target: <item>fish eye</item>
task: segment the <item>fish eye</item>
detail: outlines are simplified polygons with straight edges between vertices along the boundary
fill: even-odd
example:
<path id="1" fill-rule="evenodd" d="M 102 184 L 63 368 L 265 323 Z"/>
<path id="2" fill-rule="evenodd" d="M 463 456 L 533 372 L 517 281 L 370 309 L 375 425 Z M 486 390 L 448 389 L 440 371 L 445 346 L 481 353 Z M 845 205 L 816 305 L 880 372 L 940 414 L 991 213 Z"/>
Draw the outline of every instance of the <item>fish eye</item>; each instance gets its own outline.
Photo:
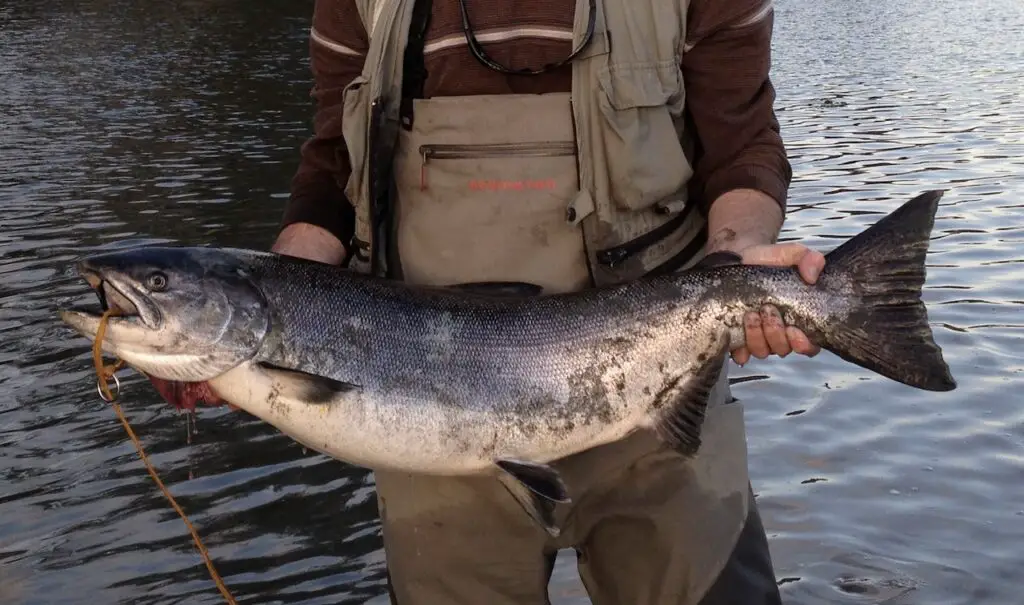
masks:
<path id="1" fill-rule="evenodd" d="M 149 290 L 158 292 L 166 289 L 168 281 L 167 276 L 158 271 L 148 275 L 146 279 L 146 285 Z"/>

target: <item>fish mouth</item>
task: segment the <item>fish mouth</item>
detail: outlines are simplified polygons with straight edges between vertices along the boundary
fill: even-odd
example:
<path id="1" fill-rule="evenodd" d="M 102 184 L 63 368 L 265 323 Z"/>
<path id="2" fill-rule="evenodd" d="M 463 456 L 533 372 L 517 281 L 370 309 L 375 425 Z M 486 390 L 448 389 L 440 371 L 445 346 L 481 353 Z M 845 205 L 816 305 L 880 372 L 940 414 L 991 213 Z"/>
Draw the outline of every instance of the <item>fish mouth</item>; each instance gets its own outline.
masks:
<path id="1" fill-rule="evenodd" d="M 72 313 L 87 316 L 96 320 L 109 311 L 114 311 L 108 319 L 109 322 L 141 324 L 150 329 L 158 329 L 161 317 L 158 309 L 135 287 L 131 283 L 112 275 L 108 275 L 83 263 L 77 267 L 79 273 L 96 294 L 98 305 L 80 305 L 68 310 Z"/>

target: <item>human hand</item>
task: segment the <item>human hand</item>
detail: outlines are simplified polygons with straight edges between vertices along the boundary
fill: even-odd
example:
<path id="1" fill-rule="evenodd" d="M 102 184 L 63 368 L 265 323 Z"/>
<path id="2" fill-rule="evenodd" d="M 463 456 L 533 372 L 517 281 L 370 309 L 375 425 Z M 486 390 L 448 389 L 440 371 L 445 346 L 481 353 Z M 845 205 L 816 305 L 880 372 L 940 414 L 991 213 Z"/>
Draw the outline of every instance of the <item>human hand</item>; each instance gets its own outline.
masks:
<path id="1" fill-rule="evenodd" d="M 762 360 L 773 353 L 784 358 L 793 351 L 811 358 L 820 352 L 820 347 L 812 343 L 802 331 L 794 327 L 785 325 L 779 311 L 772 305 L 765 305 L 759 312 L 748 312 L 744 317 L 746 345 L 732 352 L 732 359 L 741 366 L 747 363 L 752 356 Z M 815 283 L 825 264 L 824 254 L 796 243 L 753 245 L 738 251 L 744 264 L 778 266 L 782 267 L 795 266 L 804 280 L 809 284 Z"/>

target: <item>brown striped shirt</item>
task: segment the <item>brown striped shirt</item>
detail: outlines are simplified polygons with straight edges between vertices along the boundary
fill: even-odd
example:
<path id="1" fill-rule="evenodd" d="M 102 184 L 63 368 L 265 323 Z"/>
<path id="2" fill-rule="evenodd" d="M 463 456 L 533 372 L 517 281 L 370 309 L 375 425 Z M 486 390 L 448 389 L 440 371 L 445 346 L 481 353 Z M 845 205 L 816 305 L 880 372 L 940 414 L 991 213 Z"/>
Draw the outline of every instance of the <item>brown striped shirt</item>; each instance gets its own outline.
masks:
<path id="1" fill-rule="evenodd" d="M 769 75 L 773 11 L 770 0 L 691 0 L 681 67 L 686 87 L 687 110 L 698 143 L 690 192 L 705 210 L 724 192 L 740 187 L 762 190 L 785 207 L 791 173 L 773 107 L 774 91 Z M 342 191 L 351 169 L 342 151 L 342 89 L 360 73 L 369 42 L 353 0 L 316 0 L 310 38 L 310 50 L 315 108 L 313 135 L 302 147 L 300 166 L 294 176 L 282 226 L 303 221 L 325 227 L 348 245 L 354 226 L 354 214 Z M 575 0 L 465 0 L 475 35 L 490 57 L 509 68 L 536 67 L 562 60 L 571 52 Z M 424 88 L 425 97 L 513 93 L 569 92 L 571 87 L 571 66 L 538 76 L 510 76 L 491 70 L 477 61 L 468 50 L 462 24 L 458 0 L 434 0 L 425 49 L 425 64 L 428 74 Z"/>

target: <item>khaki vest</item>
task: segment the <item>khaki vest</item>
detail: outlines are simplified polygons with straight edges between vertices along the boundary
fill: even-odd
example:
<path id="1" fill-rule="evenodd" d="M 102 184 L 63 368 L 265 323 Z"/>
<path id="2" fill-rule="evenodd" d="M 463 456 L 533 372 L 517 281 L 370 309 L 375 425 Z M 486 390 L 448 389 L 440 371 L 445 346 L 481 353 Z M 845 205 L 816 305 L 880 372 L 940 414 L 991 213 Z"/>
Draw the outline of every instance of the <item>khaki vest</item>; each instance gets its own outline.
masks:
<path id="1" fill-rule="evenodd" d="M 686 184 L 693 173 L 688 155 L 690 140 L 683 126 L 685 91 L 678 59 L 686 30 L 688 0 L 633 2 L 626 0 L 596 1 L 595 37 L 587 51 L 573 62 L 572 109 L 579 165 L 579 193 L 566 205 L 564 221 L 582 226 L 593 283 L 601 285 L 630 280 L 664 264 L 663 270 L 690 265 L 701 249 L 698 236 L 707 224 L 701 213 L 687 204 Z M 355 0 L 371 41 L 362 74 L 353 80 L 344 93 L 344 137 L 353 171 L 344 191 L 356 209 L 355 248 L 349 265 L 355 270 L 369 271 L 369 251 L 374 244 L 384 250 L 390 245 L 384 233 L 372 233 L 371 170 L 390 158 L 369 158 L 371 124 L 380 123 L 380 138 L 395 141 L 399 127 L 398 102 L 401 96 L 403 57 L 414 3 L 395 0 Z M 587 0 L 577 1 L 574 44 L 582 41 L 590 13 Z M 653 31 L 646 25 L 652 23 L 662 25 Z M 615 31 L 614 45 L 607 32 Z"/>

